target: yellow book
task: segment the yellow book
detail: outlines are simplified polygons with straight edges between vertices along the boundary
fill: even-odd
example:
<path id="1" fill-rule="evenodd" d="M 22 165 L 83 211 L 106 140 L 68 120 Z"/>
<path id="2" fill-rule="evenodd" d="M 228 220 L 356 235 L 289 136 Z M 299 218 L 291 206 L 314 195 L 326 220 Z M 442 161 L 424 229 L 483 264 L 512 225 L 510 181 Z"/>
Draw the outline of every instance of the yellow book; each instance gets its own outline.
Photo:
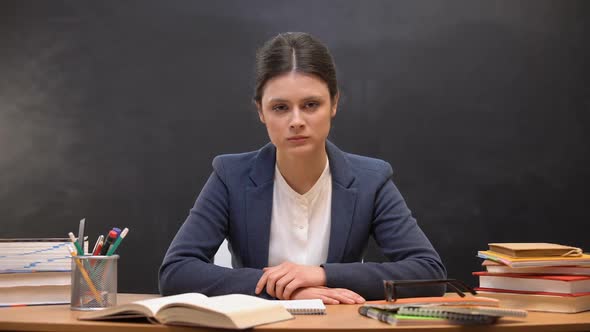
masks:
<path id="1" fill-rule="evenodd" d="M 488 250 L 486 251 L 478 251 L 478 257 L 494 261 L 513 267 L 523 267 L 546 266 L 579 266 L 590 265 L 590 254 L 582 254 L 576 257 L 563 257 L 559 256 L 547 257 L 513 257 Z"/>
<path id="2" fill-rule="evenodd" d="M 551 243 L 488 243 L 489 250 L 502 254 L 514 257 L 536 257 L 559 256 L 570 256 L 574 257 L 582 255 L 582 251 L 580 248 Z"/>

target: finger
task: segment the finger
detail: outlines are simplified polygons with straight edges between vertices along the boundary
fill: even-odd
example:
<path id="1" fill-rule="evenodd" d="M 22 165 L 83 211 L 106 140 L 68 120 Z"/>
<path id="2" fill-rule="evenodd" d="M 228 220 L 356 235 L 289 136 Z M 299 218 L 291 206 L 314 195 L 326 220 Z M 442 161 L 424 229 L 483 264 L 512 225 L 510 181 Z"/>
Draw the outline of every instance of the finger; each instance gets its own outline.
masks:
<path id="1" fill-rule="evenodd" d="M 255 294 L 260 294 L 262 290 L 266 284 L 268 277 L 268 273 L 265 272 L 261 277 L 257 283 L 255 290 Z"/>
<path id="2" fill-rule="evenodd" d="M 355 292 L 348 289 L 340 288 L 341 289 L 337 289 L 339 293 L 340 294 L 350 299 L 356 303 L 364 303 L 365 301 L 365 299 L 361 296 Z"/>
<path id="3" fill-rule="evenodd" d="M 284 291 L 286 286 L 293 282 L 294 278 L 293 274 L 289 273 L 280 278 L 276 283 L 275 290 L 275 296 L 280 299 L 288 299 L 288 298 L 284 296 Z"/>
<path id="4" fill-rule="evenodd" d="M 265 286 L 268 281 L 269 276 L 276 271 L 280 271 L 281 267 L 282 264 L 277 266 L 267 267 L 263 268 L 263 275 L 256 285 L 255 292 L 257 294 L 261 293 Z"/>
<path id="5" fill-rule="evenodd" d="M 348 297 L 349 297 L 355 300 L 356 303 L 363 303 L 366 301 L 362 296 L 355 292 L 347 289 L 344 289 L 344 290 Z"/>
<path id="6" fill-rule="evenodd" d="M 346 296 L 347 295 L 339 294 L 340 293 L 331 296 L 336 299 L 342 303 L 347 304 L 354 304 L 355 302 L 355 300 Z"/>
<path id="7" fill-rule="evenodd" d="M 344 289 L 330 289 L 329 291 L 329 295 L 330 297 L 335 299 L 342 303 L 349 304 L 354 304 L 355 302 L 354 298 L 349 297 L 347 293 L 342 290 Z"/>
<path id="8" fill-rule="evenodd" d="M 328 302 L 324 302 L 324 303 L 331 304 L 338 304 L 342 303 L 347 304 L 348 302 L 347 298 L 343 296 L 339 293 L 338 289 L 330 288 L 324 288 L 322 289 L 316 289 L 317 293 L 319 294 L 323 301 L 324 301 L 323 297 L 324 298 L 328 299 Z"/>
<path id="9" fill-rule="evenodd" d="M 265 288 L 266 288 L 266 291 L 270 296 L 275 297 L 275 283 L 273 279 L 269 276 L 269 277 L 267 280 Z"/>
<path id="10" fill-rule="evenodd" d="M 323 302 L 325 304 L 337 304 L 341 303 L 337 300 L 327 296 L 320 295 L 320 297 L 319 297 Z"/>
<path id="11" fill-rule="evenodd" d="M 289 300 L 295 291 L 303 286 L 299 280 L 292 280 L 289 284 L 284 287 L 283 296 L 285 299 Z"/>
<path id="12" fill-rule="evenodd" d="M 275 289 L 276 285 L 276 283 L 284 274 L 279 271 L 275 271 L 270 273 L 266 282 L 266 289 L 268 294 L 274 297 L 276 297 Z"/>

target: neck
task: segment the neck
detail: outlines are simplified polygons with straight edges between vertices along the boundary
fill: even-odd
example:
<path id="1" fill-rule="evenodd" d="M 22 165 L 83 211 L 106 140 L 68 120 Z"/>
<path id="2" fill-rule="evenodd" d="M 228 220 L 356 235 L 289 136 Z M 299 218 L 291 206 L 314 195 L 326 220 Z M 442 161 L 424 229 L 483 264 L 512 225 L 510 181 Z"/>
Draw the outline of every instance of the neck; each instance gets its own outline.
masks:
<path id="1" fill-rule="evenodd" d="M 325 148 L 305 156 L 295 156 L 284 154 L 277 150 L 277 166 L 283 177 L 290 187 L 298 193 L 303 194 L 309 191 L 317 181 L 326 167 L 327 155 Z"/>

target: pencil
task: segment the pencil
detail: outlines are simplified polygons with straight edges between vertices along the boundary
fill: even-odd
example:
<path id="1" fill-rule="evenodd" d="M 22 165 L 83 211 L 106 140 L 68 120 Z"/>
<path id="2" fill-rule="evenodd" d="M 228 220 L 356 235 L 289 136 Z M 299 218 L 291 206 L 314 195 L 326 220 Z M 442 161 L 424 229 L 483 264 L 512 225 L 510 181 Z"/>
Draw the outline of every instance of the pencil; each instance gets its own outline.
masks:
<path id="1" fill-rule="evenodd" d="M 95 298 L 100 304 L 101 306 L 105 306 L 102 298 L 91 279 L 86 270 L 83 266 L 79 259 L 73 258 L 84 279 L 85 279 L 89 287 Z M 73 247 L 69 246 L 68 247 L 71 253 L 72 257 L 76 257 L 77 255 L 76 251 Z"/>

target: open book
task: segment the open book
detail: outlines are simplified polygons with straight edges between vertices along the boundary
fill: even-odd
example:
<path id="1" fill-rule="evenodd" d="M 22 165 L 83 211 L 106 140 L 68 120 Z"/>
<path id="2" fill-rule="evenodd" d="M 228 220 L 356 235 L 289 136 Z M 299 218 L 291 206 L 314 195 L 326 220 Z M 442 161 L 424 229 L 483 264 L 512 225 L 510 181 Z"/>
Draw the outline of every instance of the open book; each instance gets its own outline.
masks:
<path id="1" fill-rule="evenodd" d="M 244 329 L 259 325 L 281 321 L 294 318 L 281 304 L 248 295 L 236 294 L 210 297 L 197 293 L 186 293 L 183 294 L 138 301 L 80 315 L 77 319 L 84 320 L 104 320 L 145 317 L 154 322 L 169 325 L 203 326 L 230 329 Z"/>

